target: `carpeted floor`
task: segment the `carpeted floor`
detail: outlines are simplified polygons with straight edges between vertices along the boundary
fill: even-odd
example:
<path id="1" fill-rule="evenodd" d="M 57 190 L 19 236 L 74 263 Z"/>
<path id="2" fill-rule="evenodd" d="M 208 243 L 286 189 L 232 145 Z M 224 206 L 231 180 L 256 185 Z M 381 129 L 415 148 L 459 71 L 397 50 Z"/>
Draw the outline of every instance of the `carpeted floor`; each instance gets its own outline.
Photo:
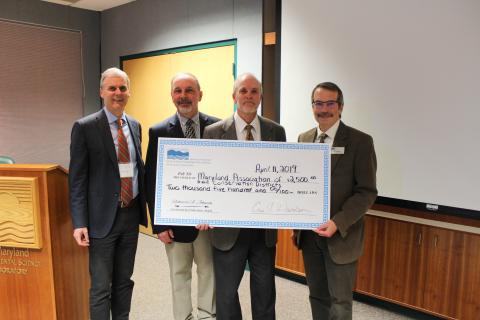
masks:
<path id="1" fill-rule="evenodd" d="M 130 320 L 172 320 L 172 307 L 168 265 L 163 243 L 155 238 L 146 235 L 140 234 L 135 266 L 134 279 L 135 283 Z M 276 311 L 278 320 L 304 320 L 311 319 L 308 297 L 308 290 L 306 286 L 277 276 L 276 281 L 277 298 Z M 412 318 L 362 303 L 354 301 L 353 310 L 353 320 L 360 320 L 393 319 L 397 320 L 412 319 Z M 250 320 L 249 272 L 245 272 L 239 291 L 244 319 Z M 197 291 L 196 276 L 193 276 L 193 293 Z M 196 294 L 193 294 L 193 300 L 196 304 Z"/>

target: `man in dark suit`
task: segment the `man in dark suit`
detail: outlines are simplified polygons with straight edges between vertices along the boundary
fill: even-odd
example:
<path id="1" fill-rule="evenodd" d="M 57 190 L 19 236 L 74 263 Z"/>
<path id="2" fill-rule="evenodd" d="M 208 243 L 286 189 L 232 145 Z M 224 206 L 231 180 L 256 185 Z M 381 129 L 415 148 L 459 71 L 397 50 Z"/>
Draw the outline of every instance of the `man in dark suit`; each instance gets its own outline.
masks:
<path id="1" fill-rule="evenodd" d="M 310 301 L 313 319 L 352 319 L 352 295 L 356 272 L 357 262 L 363 250 L 364 215 L 374 202 L 377 195 L 376 180 L 376 157 L 372 137 L 346 125 L 340 120 L 343 109 L 343 94 L 338 86 L 331 82 L 319 83 L 313 90 L 311 98 L 313 115 L 319 126 L 301 134 L 298 139 L 299 142 L 316 142 L 327 143 L 332 146 L 331 167 L 331 191 L 330 220 L 312 231 L 303 231 L 295 233 L 294 240 L 303 253 L 305 269 L 310 293 Z"/>
<path id="2" fill-rule="evenodd" d="M 102 110 L 76 121 L 73 126 L 71 136 L 69 176 L 70 206 L 74 229 L 73 235 L 79 246 L 89 247 L 89 265 L 91 281 L 90 296 L 90 320 L 108 320 L 112 314 L 112 319 L 128 319 L 130 310 L 132 292 L 134 283 L 131 279 L 133 271 L 138 238 L 139 224 L 147 226 L 146 206 L 143 188 L 144 167 L 141 152 L 141 126 L 137 121 L 124 113 L 129 97 L 129 79 L 126 73 L 116 68 L 109 68 L 101 75 L 100 94 L 105 104 Z"/>
<path id="3" fill-rule="evenodd" d="M 194 260 L 197 265 L 198 285 L 198 319 L 214 319 L 216 314 L 215 295 L 215 287 L 212 257 L 212 250 L 209 235 L 207 230 L 199 232 L 195 227 L 156 225 L 152 224 L 153 233 L 164 243 L 169 263 L 172 289 L 174 320 L 193 319 L 192 311 L 191 288 L 192 264 Z M 177 109 L 177 113 L 164 121 L 150 128 L 146 164 L 146 178 L 147 200 L 152 223 L 154 218 L 158 137 L 187 138 L 201 138 L 206 126 L 216 122 L 220 119 L 198 112 L 198 103 L 202 97 L 202 92 L 198 80 L 194 75 L 187 73 L 179 73 L 172 78 L 171 85 L 171 94 L 172 100 Z"/>
<path id="4" fill-rule="evenodd" d="M 247 261 L 251 272 L 250 290 L 251 294 L 252 316 L 253 320 L 260 320 L 275 319 L 275 289 L 274 270 L 277 230 L 225 228 L 213 228 L 212 233 L 213 255 L 217 288 L 217 319 L 242 319 L 241 309 L 238 294 L 238 288 L 242 278 Z M 209 139 L 272 141 L 286 141 L 285 131 L 283 127 L 272 121 L 257 115 L 257 110 L 262 98 L 262 91 L 261 84 L 257 78 L 250 73 L 239 76 L 235 83 L 233 94 L 234 101 L 237 105 L 237 110 L 233 116 L 210 126 L 206 128 L 204 138 Z"/>

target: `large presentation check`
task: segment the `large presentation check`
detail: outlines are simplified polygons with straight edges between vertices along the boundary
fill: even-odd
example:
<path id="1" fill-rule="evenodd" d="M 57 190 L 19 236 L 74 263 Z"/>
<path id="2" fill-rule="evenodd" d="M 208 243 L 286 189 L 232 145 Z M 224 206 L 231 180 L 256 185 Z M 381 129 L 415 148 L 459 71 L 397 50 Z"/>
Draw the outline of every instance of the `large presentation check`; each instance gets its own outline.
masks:
<path id="1" fill-rule="evenodd" d="M 155 224 L 164 225 L 191 225 L 206 224 L 225 227 L 312 229 L 329 220 L 330 198 L 330 148 L 328 144 L 217 140 L 159 138 L 156 185 Z"/>

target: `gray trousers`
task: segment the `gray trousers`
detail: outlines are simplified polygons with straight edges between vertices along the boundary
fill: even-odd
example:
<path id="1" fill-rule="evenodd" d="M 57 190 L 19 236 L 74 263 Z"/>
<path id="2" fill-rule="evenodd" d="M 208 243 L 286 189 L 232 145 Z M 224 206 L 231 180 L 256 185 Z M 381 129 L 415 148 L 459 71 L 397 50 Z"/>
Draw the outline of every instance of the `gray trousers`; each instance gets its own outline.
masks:
<path id="1" fill-rule="evenodd" d="M 334 320 L 352 319 L 352 312 L 353 290 L 356 275 L 357 261 L 347 264 L 337 264 L 333 262 L 328 251 L 326 239 L 320 237 L 312 231 L 303 231 L 300 246 L 302 250 L 305 268 L 312 314 L 312 320 L 329 319 Z"/>
<path id="2" fill-rule="evenodd" d="M 275 302 L 276 298 L 274 268 L 275 258 L 275 247 L 266 247 L 265 242 L 265 230 L 259 229 L 241 229 L 239 236 L 233 248 L 227 251 L 222 251 L 214 248 L 213 256 L 214 264 L 216 285 L 217 315 L 217 320 L 241 320 L 242 316 L 238 293 L 238 289 L 248 260 L 250 270 L 250 288 L 252 315 L 253 320 L 275 320 Z"/>

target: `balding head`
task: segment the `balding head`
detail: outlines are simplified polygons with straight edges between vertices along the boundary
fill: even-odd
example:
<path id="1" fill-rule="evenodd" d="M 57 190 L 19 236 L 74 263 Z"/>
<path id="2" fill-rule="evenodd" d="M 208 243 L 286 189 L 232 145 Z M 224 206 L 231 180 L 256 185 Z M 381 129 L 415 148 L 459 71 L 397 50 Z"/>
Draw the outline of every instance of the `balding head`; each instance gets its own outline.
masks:
<path id="1" fill-rule="evenodd" d="M 199 91 L 201 90 L 199 82 L 197 78 L 193 74 L 185 72 L 181 72 L 174 75 L 171 80 L 171 88 L 173 91 L 173 86 L 174 82 L 178 79 L 191 79 L 194 81 L 195 81 L 197 88 Z"/>
<path id="2" fill-rule="evenodd" d="M 255 81 L 259 84 L 260 89 L 260 93 L 264 92 L 263 91 L 261 83 L 255 76 L 254 74 L 250 73 L 244 73 L 237 77 L 237 78 L 234 83 L 233 92 L 233 94 L 235 94 L 238 88 L 240 83 L 247 79 L 251 79 Z"/>
<path id="3" fill-rule="evenodd" d="M 234 84 L 233 95 L 232 95 L 234 100 L 237 105 L 237 113 L 245 122 L 250 123 L 256 116 L 257 110 L 260 104 L 262 97 L 262 88 L 261 83 L 253 74 L 249 73 L 245 73 L 238 77 Z"/>
<path id="4" fill-rule="evenodd" d="M 198 80 L 193 74 L 187 73 L 177 73 L 172 79 L 171 82 L 171 94 L 172 100 L 176 107 L 179 114 L 184 117 L 191 119 L 198 113 L 198 102 L 201 101 L 203 93 L 200 89 L 200 85 Z"/>

